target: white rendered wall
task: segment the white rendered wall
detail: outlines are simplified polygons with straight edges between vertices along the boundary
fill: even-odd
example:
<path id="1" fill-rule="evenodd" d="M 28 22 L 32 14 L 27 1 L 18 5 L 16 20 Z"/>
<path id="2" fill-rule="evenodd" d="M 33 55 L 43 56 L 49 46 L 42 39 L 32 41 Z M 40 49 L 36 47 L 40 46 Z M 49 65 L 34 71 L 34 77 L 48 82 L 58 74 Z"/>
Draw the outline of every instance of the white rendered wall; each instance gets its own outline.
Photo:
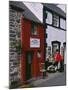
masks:
<path id="1" fill-rule="evenodd" d="M 53 41 L 57 41 L 56 40 L 61 42 L 61 46 L 63 46 L 63 42 L 67 41 L 66 40 L 65 36 L 66 38 L 66 33 L 65 35 L 66 31 L 55 28 L 51 26 L 47 26 L 46 33 L 48 34 L 47 41 L 48 45 L 51 46 L 51 42 Z"/>
<path id="2" fill-rule="evenodd" d="M 66 31 L 61 30 L 50 26 L 47 26 L 47 27 L 46 31 L 48 35 L 47 34 L 47 39 L 46 39 L 48 47 L 49 46 L 51 46 L 51 53 L 52 51 L 52 46 L 51 42 L 53 41 L 57 41 L 56 40 L 60 42 L 61 42 L 60 50 L 62 46 L 63 48 L 63 43 L 66 42 Z M 66 53 L 65 51 L 64 58 L 64 64 L 66 64 Z"/>
<path id="3" fill-rule="evenodd" d="M 56 40 L 61 42 L 61 46 L 63 46 L 63 42 L 67 41 L 65 39 L 65 33 L 67 32 L 61 29 L 56 28 L 52 26 L 47 26 L 46 32 L 48 35 L 47 34 L 48 38 L 47 36 L 47 42 L 50 47 L 51 45 L 52 40 L 53 41 L 57 41 Z M 52 24 L 52 14 L 51 13 L 47 11 L 48 14 L 47 15 L 46 23 L 51 24 Z M 66 29 L 65 19 L 64 21 L 61 17 L 60 22 L 60 26 L 64 29 Z"/>
<path id="4" fill-rule="evenodd" d="M 52 51 L 52 46 L 51 42 L 53 41 L 57 41 L 61 42 L 61 46 L 60 49 L 62 47 L 64 42 L 66 42 L 66 31 L 65 31 L 61 29 L 59 29 L 55 27 L 51 26 L 47 25 L 46 34 L 47 32 L 47 39 L 46 39 L 48 47 L 49 46 L 51 46 L 51 53 Z M 46 23 L 50 24 L 51 25 L 52 23 L 52 14 L 51 13 L 47 11 L 47 16 Z M 61 18 L 60 20 L 60 24 L 61 28 L 66 29 L 66 27 L 65 20 Z"/>

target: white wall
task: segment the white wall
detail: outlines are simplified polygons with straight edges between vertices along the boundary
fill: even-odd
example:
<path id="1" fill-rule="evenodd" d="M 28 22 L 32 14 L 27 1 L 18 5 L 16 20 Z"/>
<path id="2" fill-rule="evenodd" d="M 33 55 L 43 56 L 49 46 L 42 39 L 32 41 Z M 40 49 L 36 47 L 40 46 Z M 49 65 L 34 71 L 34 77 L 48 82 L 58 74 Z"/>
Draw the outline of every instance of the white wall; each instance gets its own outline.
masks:
<path id="1" fill-rule="evenodd" d="M 51 42 L 56 40 L 61 42 L 61 46 L 63 46 L 63 42 L 67 41 L 66 40 L 65 36 L 66 38 L 66 31 L 61 30 L 53 27 L 51 26 L 47 26 L 47 27 L 46 31 L 48 35 L 47 40 L 48 45 L 51 46 Z"/>

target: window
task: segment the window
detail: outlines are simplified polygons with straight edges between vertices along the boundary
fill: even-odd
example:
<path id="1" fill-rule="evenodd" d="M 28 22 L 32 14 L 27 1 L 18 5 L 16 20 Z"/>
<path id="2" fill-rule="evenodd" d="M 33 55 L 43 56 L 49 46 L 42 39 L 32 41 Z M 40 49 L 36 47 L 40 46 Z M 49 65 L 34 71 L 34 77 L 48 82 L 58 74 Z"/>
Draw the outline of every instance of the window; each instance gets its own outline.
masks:
<path id="1" fill-rule="evenodd" d="M 59 16 L 55 14 L 53 14 L 53 26 L 59 27 Z"/>
<path id="2" fill-rule="evenodd" d="M 32 22 L 31 29 L 31 35 L 37 35 L 37 25 L 33 23 Z"/>
<path id="3" fill-rule="evenodd" d="M 48 24 L 52 24 L 52 13 L 48 11 L 46 11 L 47 15 L 46 22 Z"/>
<path id="4" fill-rule="evenodd" d="M 60 18 L 60 28 L 65 29 L 66 29 L 66 21 L 62 18 Z"/>

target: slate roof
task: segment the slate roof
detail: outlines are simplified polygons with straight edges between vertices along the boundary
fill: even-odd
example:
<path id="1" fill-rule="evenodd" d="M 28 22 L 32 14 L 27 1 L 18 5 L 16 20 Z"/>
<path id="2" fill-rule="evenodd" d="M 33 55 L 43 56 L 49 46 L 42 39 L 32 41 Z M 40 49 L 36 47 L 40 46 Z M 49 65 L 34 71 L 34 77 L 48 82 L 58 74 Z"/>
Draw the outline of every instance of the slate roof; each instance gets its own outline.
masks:
<path id="1" fill-rule="evenodd" d="M 26 6 L 25 5 L 22 1 L 9 1 L 9 5 L 15 6 L 17 8 L 21 11 L 22 11 L 23 15 L 25 18 L 33 21 L 41 24 L 43 23 L 32 13 L 30 9 L 26 8 L 28 7 Z M 46 9 L 47 8 L 52 11 L 58 14 L 64 18 L 66 18 L 66 13 L 65 15 L 64 11 L 62 11 L 59 7 L 55 6 L 58 4 L 51 4 L 43 3 L 43 5 Z"/>
<path id="2" fill-rule="evenodd" d="M 43 3 L 43 5 L 44 7 L 49 9 L 54 12 L 58 14 L 64 18 L 66 18 L 66 13 L 63 13 L 65 12 L 58 7 L 57 8 L 57 4 L 51 4 Z"/>
<path id="3" fill-rule="evenodd" d="M 10 5 L 14 6 L 18 8 L 22 11 L 24 12 L 22 12 L 24 17 L 27 19 L 31 20 L 38 23 L 42 24 L 42 23 L 31 11 L 27 8 L 28 7 L 23 4 L 25 3 L 18 1 L 20 2 L 16 1 L 9 1 L 9 5 Z"/>

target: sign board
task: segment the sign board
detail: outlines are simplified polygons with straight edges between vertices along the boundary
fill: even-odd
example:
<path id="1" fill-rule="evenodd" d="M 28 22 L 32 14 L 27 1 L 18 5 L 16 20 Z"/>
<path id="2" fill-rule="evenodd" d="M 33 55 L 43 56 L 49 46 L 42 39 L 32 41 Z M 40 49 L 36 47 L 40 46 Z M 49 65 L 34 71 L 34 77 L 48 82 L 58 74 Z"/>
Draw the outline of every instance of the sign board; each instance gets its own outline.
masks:
<path id="1" fill-rule="evenodd" d="M 33 48 L 39 48 L 40 46 L 40 39 L 34 38 L 30 38 L 30 47 Z"/>

